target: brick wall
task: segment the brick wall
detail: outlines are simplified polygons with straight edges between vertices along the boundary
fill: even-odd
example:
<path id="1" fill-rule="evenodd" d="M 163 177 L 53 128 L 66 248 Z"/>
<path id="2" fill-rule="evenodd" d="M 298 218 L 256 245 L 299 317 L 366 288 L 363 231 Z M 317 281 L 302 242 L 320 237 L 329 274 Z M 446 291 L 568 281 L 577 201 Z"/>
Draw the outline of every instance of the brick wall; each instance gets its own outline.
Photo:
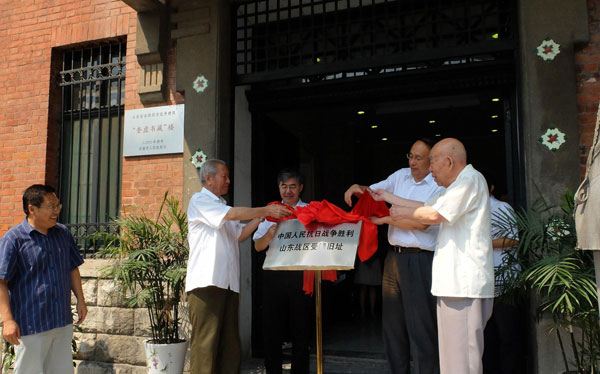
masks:
<path id="1" fill-rule="evenodd" d="M 587 0 L 588 8 L 590 40 L 586 45 L 579 46 L 576 53 L 577 85 L 577 98 L 579 117 L 579 126 L 580 132 L 579 136 L 581 167 L 582 178 L 585 172 L 585 167 L 590 146 L 593 140 L 594 131 L 597 111 L 600 100 L 600 0 Z"/>
<path id="2" fill-rule="evenodd" d="M 159 155 L 157 156 L 129 157 L 123 160 L 122 191 L 122 204 L 125 211 L 143 209 L 148 214 L 157 213 L 166 190 L 171 195 L 181 198 L 183 191 L 183 167 L 181 155 Z M 125 110 L 142 108 L 137 91 L 139 73 L 134 51 L 136 42 L 128 39 L 127 52 L 127 68 L 125 102 Z M 168 102 L 145 106 L 145 107 L 178 104 L 184 104 L 183 96 L 175 91 L 176 67 L 176 53 L 175 48 L 171 47 L 168 52 L 166 64 L 166 70 L 164 74 L 169 94 Z M 134 20 L 133 32 L 135 32 L 135 22 Z"/>
<path id="3" fill-rule="evenodd" d="M 51 103 L 50 89 L 55 82 L 52 76 L 52 51 L 62 47 L 81 45 L 91 41 L 127 36 L 126 91 L 125 110 L 143 107 L 137 95 L 138 65 L 134 51 L 136 36 L 136 11 L 118 0 L 5 0 L 0 2 L 0 130 L 0 235 L 23 219 L 21 200 L 23 190 L 32 183 L 46 183 L 56 186 L 58 179 L 58 127 L 56 119 L 56 96 Z M 128 158 L 123 161 L 123 205 L 142 207 L 150 213 L 157 209 L 165 190 L 177 196 L 182 195 L 182 155 Z M 170 93 L 168 101 L 157 105 L 183 103 L 183 98 L 174 93 L 175 65 L 175 54 L 172 47 L 168 56 L 167 78 Z"/>

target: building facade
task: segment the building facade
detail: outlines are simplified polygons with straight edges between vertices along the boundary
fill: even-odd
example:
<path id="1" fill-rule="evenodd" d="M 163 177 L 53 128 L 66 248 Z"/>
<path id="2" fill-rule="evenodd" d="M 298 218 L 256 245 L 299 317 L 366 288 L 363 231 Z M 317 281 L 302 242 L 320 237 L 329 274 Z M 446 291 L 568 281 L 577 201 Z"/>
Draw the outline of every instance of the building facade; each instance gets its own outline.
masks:
<path id="1" fill-rule="evenodd" d="M 211 157 L 224 159 L 231 166 L 233 190 L 228 199 L 234 204 L 261 205 L 278 198 L 273 187 L 275 171 L 284 166 L 298 167 L 307 177 L 304 200 L 327 199 L 341 206 L 343 190 L 351 183 L 377 181 L 404 164 L 403 155 L 414 138 L 456 136 L 463 140 L 476 167 L 498 175 L 509 201 L 525 207 L 541 195 L 554 199 L 579 184 L 593 137 L 600 92 L 600 0 L 465 0 L 441 1 L 349 0 L 46 0 L 6 1 L 0 4 L 0 121 L 0 235 L 22 220 L 21 191 L 34 182 L 56 186 L 65 208 L 60 220 L 69 225 L 83 249 L 88 251 L 87 234 L 108 228 L 110 218 L 130 210 L 155 215 L 166 191 L 183 200 L 184 206 L 201 186 L 190 158 L 198 149 Z M 183 153 L 124 157 L 122 151 L 125 112 L 130 110 L 185 103 Z M 250 354 L 258 326 L 251 314 L 256 313 L 257 258 L 247 241 L 242 248 L 241 334 L 246 356 Z M 554 347 L 541 326 L 532 326 L 531 365 L 534 372 L 545 373 L 554 365 Z M 566 142 L 553 152 L 539 140 L 552 127 L 566 134 Z M 207 80 L 205 90 L 194 89 L 202 79 Z M 103 327 L 94 327 L 90 333 L 98 334 Z"/>

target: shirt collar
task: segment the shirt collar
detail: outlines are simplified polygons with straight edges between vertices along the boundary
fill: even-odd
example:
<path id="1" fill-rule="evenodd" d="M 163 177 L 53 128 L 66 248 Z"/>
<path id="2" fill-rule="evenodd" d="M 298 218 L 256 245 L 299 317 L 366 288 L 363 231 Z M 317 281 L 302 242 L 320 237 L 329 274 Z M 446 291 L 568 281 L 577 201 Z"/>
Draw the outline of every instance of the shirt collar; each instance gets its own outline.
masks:
<path id="1" fill-rule="evenodd" d="M 300 198 L 297 203 L 293 208 L 300 207 L 307 205 L 308 204 L 305 204 Z M 283 199 L 281 202 L 282 203 L 284 203 Z"/>
<path id="2" fill-rule="evenodd" d="M 422 180 L 429 184 L 435 183 L 435 181 L 431 173 L 427 173 L 429 174 Z"/>
<path id="3" fill-rule="evenodd" d="M 27 217 L 26 216 L 22 223 L 22 225 L 26 233 L 29 234 L 33 231 L 37 231 L 30 225 L 27 219 Z"/>
<path id="4" fill-rule="evenodd" d="M 29 224 L 29 223 L 26 216 L 22 223 L 22 225 L 26 233 L 30 235 L 31 233 L 31 232 L 35 231 L 41 234 L 39 231 Z M 56 224 L 55 226 L 49 228 L 47 234 L 49 234 L 51 230 L 55 229 L 56 228 Z"/>
<path id="5" fill-rule="evenodd" d="M 217 200 L 225 204 L 226 202 L 223 198 L 218 196 L 213 193 L 208 189 L 203 187 L 200 193 L 206 194 L 206 195 L 215 200 Z"/>
<path id="6" fill-rule="evenodd" d="M 422 183 L 429 184 L 434 183 L 434 180 L 430 172 L 429 174 L 428 172 L 427 176 L 420 181 L 418 182 L 415 180 L 409 168 L 409 171 L 407 175 L 406 174 L 405 179 L 409 179 L 415 184 L 424 184 Z"/>

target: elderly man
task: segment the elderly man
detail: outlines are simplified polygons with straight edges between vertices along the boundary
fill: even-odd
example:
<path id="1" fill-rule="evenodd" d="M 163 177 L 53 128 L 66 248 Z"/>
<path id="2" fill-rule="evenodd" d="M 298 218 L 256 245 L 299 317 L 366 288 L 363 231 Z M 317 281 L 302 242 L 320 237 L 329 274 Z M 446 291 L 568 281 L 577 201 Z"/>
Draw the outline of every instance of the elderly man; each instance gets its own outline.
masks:
<path id="1" fill-rule="evenodd" d="M 64 225 L 57 223 L 58 215 L 62 207 L 52 187 L 44 185 L 36 184 L 27 188 L 23 195 L 23 207 L 26 217 L 23 222 L 9 230 L 0 240 L 0 313 L 4 323 L 3 334 L 5 340 L 15 345 L 15 373 L 73 373 L 71 342 L 73 334 L 73 318 L 71 310 L 71 290 L 75 293 L 77 300 L 78 323 L 82 323 L 87 314 L 80 274 L 78 268 L 83 262 L 72 236 Z"/>
<path id="2" fill-rule="evenodd" d="M 467 163 L 466 149 L 458 139 L 448 138 L 437 143 L 432 149 L 430 155 L 430 169 L 437 184 L 447 188 L 424 203 L 400 198 L 381 190 L 374 192 L 375 199 L 384 199 L 393 205 L 391 215 L 393 219 L 413 219 L 423 224 L 441 224 L 433 261 L 432 293 L 438 297 L 437 309 L 441 374 L 479 374 L 483 372 L 482 359 L 484 344 L 484 328 L 492 312 L 494 292 L 494 271 L 493 267 L 490 210 L 487 185 L 483 176 Z"/>
<path id="3" fill-rule="evenodd" d="M 198 172 L 204 189 L 192 196 L 188 209 L 188 216 L 190 253 L 188 261 L 186 282 L 190 319 L 192 323 L 190 365 L 190 374 L 207 373 L 221 373 L 226 374 L 239 372 L 241 357 L 238 323 L 239 292 L 240 284 L 239 247 L 237 243 L 247 238 L 257 227 L 260 221 L 266 217 L 282 218 L 290 214 L 289 210 L 282 206 L 275 205 L 256 208 L 228 206 L 222 196 L 227 194 L 230 182 L 228 169 L 224 161 L 212 159 L 207 161 Z M 240 224 L 239 220 L 253 220 L 245 226 Z"/>
<path id="4" fill-rule="evenodd" d="M 410 374 L 410 356 L 412 356 L 415 373 L 424 374 L 439 373 L 436 312 L 436 298 L 430 293 L 433 255 L 438 227 L 419 223 L 409 219 L 393 220 L 389 217 L 372 220 L 375 224 L 389 224 L 388 239 L 392 247 L 385 259 L 382 283 L 382 326 L 385 351 L 392 373 L 397 374 Z M 398 170 L 385 180 L 370 186 L 371 189 L 380 189 L 404 198 L 423 202 L 442 190 L 435 183 L 429 171 L 429 157 L 431 142 L 424 138 L 415 142 L 407 155 L 410 167 Z M 351 195 L 361 195 L 368 187 L 354 184 L 345 192 L 345 201 L 351 206 Z"/>
<path id="5" fill-rule="evenodd" d="M 265 367 L 268 374 L 282 374 L 282 345 L 285 332 L 288 326 L 291 332 L 292 344 L 292 363 L 291 372 L 297 374 L 309 374 L 309 341 L 312 329 L 310 321 L 312 300 L 303 290 L 303 271 L 274 271 L 268 270 L 263 272 L 263 326 L 265 350 Z M 282 203 L 292 208 L 308 205 L 299 199 L 303 188 L 303 176 L 294 170 L 284 169 L 276 176 Z M 259 225 L 253 237 L 256 251 L 263 251 L 268 247 L 276 232 L 277 227 L 276 223 L 265 221 Z"/>

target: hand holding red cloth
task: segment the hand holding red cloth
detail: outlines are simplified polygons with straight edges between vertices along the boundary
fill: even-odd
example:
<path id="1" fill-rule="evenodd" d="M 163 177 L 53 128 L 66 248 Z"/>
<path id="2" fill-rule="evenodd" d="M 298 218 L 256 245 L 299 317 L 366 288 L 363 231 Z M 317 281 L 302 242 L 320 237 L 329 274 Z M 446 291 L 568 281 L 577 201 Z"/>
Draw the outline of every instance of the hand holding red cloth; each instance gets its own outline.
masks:
<path id="1" fill-rule="evenodd" d="M 368 190 L 363 193 L 351 212 L 351 213 L 362 217 L 363 221 L 363 230 L 367 231 L 364 235 L 369 237 L 362 243 L 363 233 L 361 231 L 361 242 L 359 245 L 359 257 L 363 262 L 371 257 L 376 252 L 378 244 L 377 237 L 377 226 L 364 217 L 370 217 L 374 216 L 379 217 L 384 217 L 390 215 L 389 209 L 384 201 L 375 201 Z M 360 244 L 364 245 L 361 248 Z"/>
<path id="2" fill-rule="evenodd" d="M 374 200 L 368 189 L 367 189 L 361 196 L 351 211 L 351 213 L 359 215 L 366 217 L 373 217 L 371 216 L 382 217 L 389 216 L 390 214 L 389 209 L 384 201 L 378 201 Z"/>

